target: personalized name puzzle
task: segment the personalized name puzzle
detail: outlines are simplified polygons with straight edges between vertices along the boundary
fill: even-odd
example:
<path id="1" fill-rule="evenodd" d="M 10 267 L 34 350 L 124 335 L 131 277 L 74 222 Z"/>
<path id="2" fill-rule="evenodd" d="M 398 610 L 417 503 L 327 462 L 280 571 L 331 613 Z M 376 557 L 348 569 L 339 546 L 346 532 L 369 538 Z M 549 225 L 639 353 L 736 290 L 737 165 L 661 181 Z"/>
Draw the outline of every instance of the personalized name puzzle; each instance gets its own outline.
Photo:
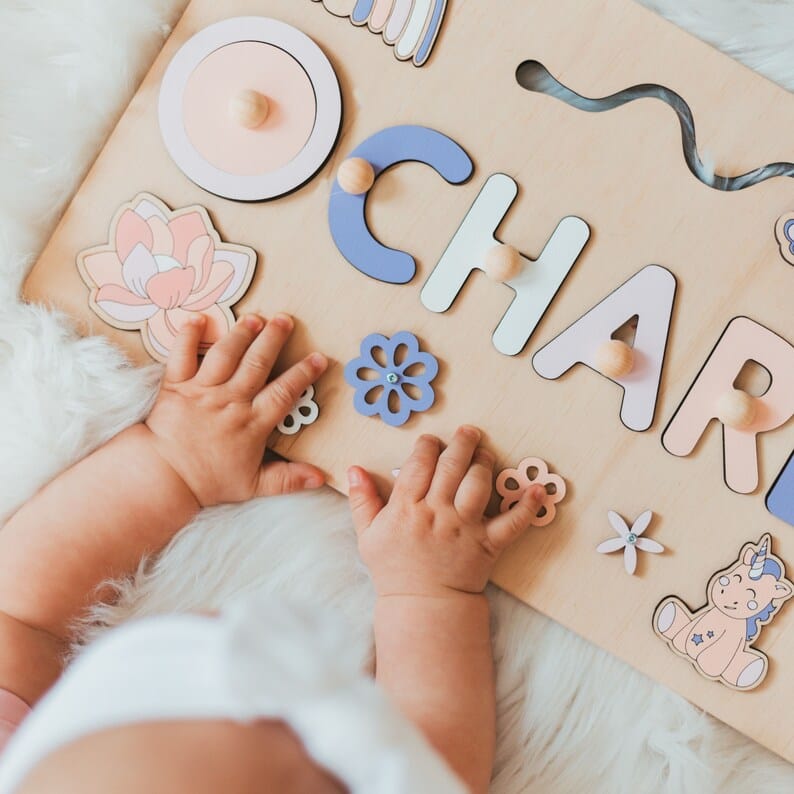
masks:
<path id="1" fill-rule="evenodd" d="M 281 365 L 315 348 L 334 361 L 327 375 L 301 399 L 270 441 L 284 456 L 321 465 L 341 491 L 346 467 L 355 462 L 377 473 L 386 492 L 419 433 L 448 437 L 461 422 L 481 425 L 500 462 L 492 509 L 509 510 L 530 483 L 543 483 L 548 497 L 527 537 L 503 559 L 495 583 L 794 762 L 794 607 L 791 603 L 794 539 L 794 97 L 628 0 L 503 0 L 485 3 L 433 0 L 193 0 L 70 206 L 26 284 L 25 296 L 67 310 L 87 333 L 104 333 L 139 363 L 165 359 L 182 322 L 194 311 L 208 315 L 205 350 L 245 311 L 293 313 L 298 327 Z"/>

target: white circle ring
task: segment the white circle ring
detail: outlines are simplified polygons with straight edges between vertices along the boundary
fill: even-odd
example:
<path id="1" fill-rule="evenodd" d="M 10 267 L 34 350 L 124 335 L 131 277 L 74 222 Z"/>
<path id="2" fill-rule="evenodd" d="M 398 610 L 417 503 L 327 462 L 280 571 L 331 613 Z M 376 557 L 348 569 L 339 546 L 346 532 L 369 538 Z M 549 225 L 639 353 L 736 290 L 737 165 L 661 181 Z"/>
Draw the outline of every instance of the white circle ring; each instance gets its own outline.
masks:
<path id="1" fill-rule="evenodd" d="M 237 201 L 262 201 L 284 195 L 303 185 L 319 171 L 336 145 L 342 119 L 342 99 L 338 78 L 328 58 L 314 41 L 301 31 L 281 21 L 263 17 L 236 17 L 213 24 L 197 33 L 180 48 L 167 68 L 161 84 L 158 109 L 161 134 L 169 154 L 185 175 L 199 186 L 216 195 Z M 260 42 L 278 47 L 294 58 L 306 72 L 314 89 L 316 104 L 315 123 L 307 143 L 294 159 L 270 173 L 254 175 L 235 175 L 225 172 L 208 162 L 195 148 L 186 131 L 182 112 L 185 92 L 192 73 L 204 59 L 219 48 L 239 42 Z"/>

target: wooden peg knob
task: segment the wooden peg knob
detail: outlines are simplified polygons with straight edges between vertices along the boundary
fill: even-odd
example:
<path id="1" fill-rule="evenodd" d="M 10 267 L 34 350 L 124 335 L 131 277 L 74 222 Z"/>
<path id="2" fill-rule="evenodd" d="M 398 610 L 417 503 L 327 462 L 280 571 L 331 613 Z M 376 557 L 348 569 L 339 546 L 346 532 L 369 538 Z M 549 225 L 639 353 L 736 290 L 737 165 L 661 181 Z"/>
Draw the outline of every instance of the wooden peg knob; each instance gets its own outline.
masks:
<path id="1" fill-rule="evenodd" d="M 364 159 L 356 157 L 345 160 L 338 168 L 337 181 L 344 192 L 354 195 L 360 195 L 369 191 L 373 186 L 375 179 L 374 167 Z"/>
<path id="2" fill-rule="evenodd" d="M 509 281 L 518 276 L 522 268 L 521 253 L 511 245 L 503 244 L 497 244 L 488 251 L 483 269 L 488 277 L 495 281 L 504 282 Z"/>
<path id="3" fill-rule="evenodd" d="M 270 109 L 268 99 L 263 94 L 251 89 L 240 91 L 232 96 L 229 103 L 229 114 L 236 123 L 249 129 L 255 129 L 262 125 L 268 117 Z"/>
<path id="4" fill-rule="evenodd" d="M 717 416 L 722 423 L 729 427 L 739 430 L 747 429 L 754 422 L 757 412 L 757 399 L 743 390 L 732 389 L 720 396 L 717 405 Z"/>
<path id="5" fill-rule="evenodd" d="M 621 340 L 613 339 L 599 346 L 595 359 L 596 368 L 609 378 L 618 379 L 624 377 L 630 373 L 634 366 L 634 353 L 632 348 Z"/>

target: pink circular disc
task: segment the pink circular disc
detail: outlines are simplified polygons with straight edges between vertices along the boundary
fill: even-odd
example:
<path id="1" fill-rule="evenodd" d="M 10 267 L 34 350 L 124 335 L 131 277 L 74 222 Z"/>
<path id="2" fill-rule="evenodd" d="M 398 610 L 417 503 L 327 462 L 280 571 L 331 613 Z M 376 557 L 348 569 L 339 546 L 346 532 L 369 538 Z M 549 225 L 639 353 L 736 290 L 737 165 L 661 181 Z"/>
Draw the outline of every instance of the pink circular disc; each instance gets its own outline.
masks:
<path id="1" fill-rule="evenodd" d="M 224 198 L 242 201 L 261 201 L 287 194 L 312 178 L 322 167 L 335 146 L 341 125 L 342 101 L 338 78 L 329 60 L 313 40 L 291 25 L 266 17 L 236 17 L 210 25 L 185 42 L 169 64 L 161 84 L 158 109 L 161 132 L 169 154 L 185 175 L 201 187 Z M 246 89 L 255 91 L 267 97 L 269 112 L 263 123 L 253 130 L 231 117 L 229 101 Z"/>
<path id="2" fill-rule="evenodd" d="M 184 94 L 183 117 L 186 132 L 198 152 L 216 167 L 232 174 L 244 175 L 269 173 L 291 162 L 303 148 L 310 137 L 315 122 L 316 106 L 313 88 L 306 72 L 294 58 L 278 47 L 258 42 L 241 42 L 218 49 L 202 61 L 189 78 Z M 269 106 L 268 116 L 260 127 L 253 129 L 246 128 L 231 117 L 228 108 L 230 100 L 238 93 L 247 89 L 257 91 L 267 98 Z"/>

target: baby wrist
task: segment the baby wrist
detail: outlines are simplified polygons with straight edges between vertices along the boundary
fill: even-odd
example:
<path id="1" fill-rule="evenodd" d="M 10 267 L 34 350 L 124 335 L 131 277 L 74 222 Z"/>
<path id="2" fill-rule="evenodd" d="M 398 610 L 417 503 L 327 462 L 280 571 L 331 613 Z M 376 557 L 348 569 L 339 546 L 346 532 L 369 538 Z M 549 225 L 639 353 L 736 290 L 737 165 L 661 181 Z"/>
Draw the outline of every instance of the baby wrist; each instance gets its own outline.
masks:
<path id="1" fill-rule="evenodd" d="M 148 465 L 153 475 L 152 480 L 153 489 L 164 493 L 169 505 L 169 511 L 177 515 L 186 515 L 186 524 L 190 517 L 201 509 L 202 505 L 186 480 L 178 470 L 159 449 L 155 435 L 144 423 L 138 423 L 126 429 L 114 439 L 114 443 L 129 445 L 130 449 L 124 453 L 132 460 L 136 460 L 136 469 L 143 465 Z"/>

